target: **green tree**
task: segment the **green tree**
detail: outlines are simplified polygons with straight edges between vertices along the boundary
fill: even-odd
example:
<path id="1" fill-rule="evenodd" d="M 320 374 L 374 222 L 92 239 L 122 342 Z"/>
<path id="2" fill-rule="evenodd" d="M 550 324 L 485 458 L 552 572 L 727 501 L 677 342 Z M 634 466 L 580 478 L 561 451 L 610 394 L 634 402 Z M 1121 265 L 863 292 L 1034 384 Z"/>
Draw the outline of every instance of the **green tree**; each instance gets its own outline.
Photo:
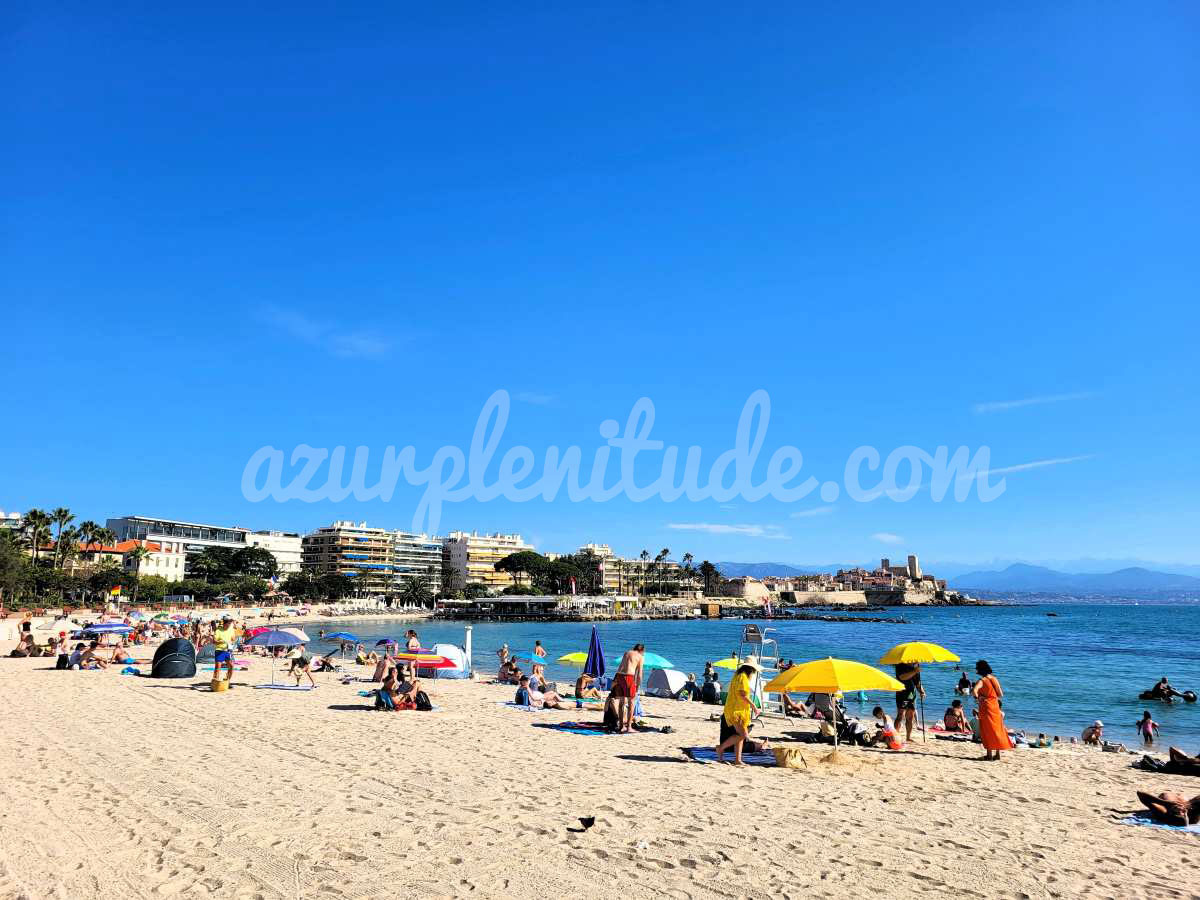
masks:
<path id="1" fill-rule="evenodd" d="M 270 586 L 264 579 L 250 575 L 237 575 L 222 582 L 219 586 L 219 594 L 231 596 L 235 602 L 259 604 L 268 591 Z"/>
<path id="2" fill-rule="evenodd" d="M 22 529 L 29 547 L 32 563 L 36 566 L 38 562 L 41 549 L 50 540 L 51 534 L 50 525 L 52 520 L 45 511 L 35 508 L 27 511 L 22 518 Z"/>
<path id="3" fill-rule="evenodd" d="M 515 584 L 519 585 L 521 574 L 527 575 L 532 583 L 536 583 L 539 578 L 547 573 L 550 561 L 543 555 L 531 550 L 522 550 L 506 556 L 494 564 L 494 569 L 499 572 L 510 573 L 514 578 Z"/>
<path id="4" fill-rule="evenodd" d="M 235 550 L 229 559 L 230 574 L 248 575 L 266 579 L 273 577 L 278 573 L 278 564 L 274 555 L 267 549 L 260 547 L 245 547 Z"/>
<path id="5" fill-rule="evenodd" d="M 350 596 L 356 590 L 355 579 L 340 573 L 324 573 L 319 579 L 320 590 L 318 596 L 334 600 Z"/>
<path id="6" fill-rule="evenodd" d="M 477 600 L 488 596 L 489 592 L 487 587 L 484 583 L 473 582 L 466 585 L 463 591 L 464 598 L 468 600 Z"/>
<path id="7" fill-rule="evenodd" d="M 135 607 L 138 602 L 138 597 L 140 585 L 140 570 L 142 562 L 151 555 L 150 551 L 142 544 L 139 543 L 128 552 L 127 556 L 132 562 L 132 569 L 133 577 L 132 582 L 133 592 L 132 603 Z"/>
<path id="8" fill-rule="evenodd" d="M 53 565 L 56 569 L 60 564 L 60 552 L 63 542 L 64 530 L 75 518 L 69 509 L 65 507 L 58 507 L 51 512 L 50 517 L 51 521 L 57 526 L 57 533 L 55 541 Z"/>
<path id="9" fill-rule="evenodd" d="M 158 604 L 162 602 L 166 595 L 172 591 L 173 585 L 165 577 L 154 575 L 142 576 L 137 579 L 138 587 L 135 593 L 140 595 L 146 604 Z"/>
<path id="10" fill-rule="evenodd" d="M 403 604 L 410 604 L 414 606 L 424 607 L 432 603 L 433 595 L 428 582 L 423 576 L 417 576 L 407 580 L 399 598 Z"/>
<path id="11" fill-rule="evenodd" d="M 22 550 L 19 537 L 12 529 L 0 528 L 0 604 L 12 605 L 29 588 L 32 574 L 32 563 Z"/>
<path id="12" fill-rule="evenodd" d="M 722 577 L 718 569 L 709 560 L 703 560 L 697 570 L 703 580 L 704 592 L 705 596 L 715 596 L 721 584 Z"/>

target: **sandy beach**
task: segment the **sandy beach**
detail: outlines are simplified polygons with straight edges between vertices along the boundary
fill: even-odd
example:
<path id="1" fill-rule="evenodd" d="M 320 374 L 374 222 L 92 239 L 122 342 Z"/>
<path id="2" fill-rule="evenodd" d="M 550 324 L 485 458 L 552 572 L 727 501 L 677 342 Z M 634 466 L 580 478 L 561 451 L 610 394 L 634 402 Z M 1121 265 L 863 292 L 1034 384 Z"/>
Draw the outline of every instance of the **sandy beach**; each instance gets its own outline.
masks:
<path id="1" fill-rule="evenodd" d="M 211 694 L 205 680 L 152 680 L 102 672 L 53 672 L 51 659 L 2 659 L 0 666 L 5 725 L 0 734 L 0 772 L 6 798 L 0 821 L 0 896 L 25 898 L 158 897 L 281 898 L 454 897 L 751 897 L 957 895 L 988 897 L 1196 897 L 1200 836 L 1116 824 L 1135 805 L 1135 787 L 1197 793 L 1196 780 L 1132 771 L 1131 756 L 1068 748 L 1010 753 L 999 765 L 975 761 L 978 747 L 932 740 L 899 753 L 852 749 L 848 767 L 819 764 L 828 748 L 808 747 L 809 771 L 695 764 L 679 748 L 714 743 L 713 706 L 650 699 L 651 725 L 671 725 L 675 732 L 587 737 L 538 726 L 569 720 L 599 721 L 598 711 L 528 711 L 499 705 L 513 693 L 510 687 L 463 681 L 426 682 L 438 712 L 371 713 L 358 685 L 318 674 L 319 689 L 307 693 L 252 690 L 269 675 L 269 662 L 256 657 L 229 693 Z M 756 730 L 771 737 L 812 726 L 774 720 Z M 572 832 L 581 816 L 597 817 L 590 831 Z"/>

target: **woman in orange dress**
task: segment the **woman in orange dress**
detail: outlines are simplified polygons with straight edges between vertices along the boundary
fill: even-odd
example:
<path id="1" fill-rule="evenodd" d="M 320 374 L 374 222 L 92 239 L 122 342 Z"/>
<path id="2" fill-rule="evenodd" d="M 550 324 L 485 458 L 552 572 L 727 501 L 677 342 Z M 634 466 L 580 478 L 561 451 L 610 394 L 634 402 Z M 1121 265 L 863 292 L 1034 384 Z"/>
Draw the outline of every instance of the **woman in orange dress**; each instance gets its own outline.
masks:
<path id="1" fill-rule="evenodd" d="M 1013 748 L 1006 729 L 1000 703 L 1003 693 L 1000 683 L 985 660 L 979 660 L 976 665 L 976 673 L 981 677 L 971 688 L 972 695 L 977 700 L 980 737 L 986 751 L 985 760 L 999 760 L 1001 750 L 1009 750 Z"/>

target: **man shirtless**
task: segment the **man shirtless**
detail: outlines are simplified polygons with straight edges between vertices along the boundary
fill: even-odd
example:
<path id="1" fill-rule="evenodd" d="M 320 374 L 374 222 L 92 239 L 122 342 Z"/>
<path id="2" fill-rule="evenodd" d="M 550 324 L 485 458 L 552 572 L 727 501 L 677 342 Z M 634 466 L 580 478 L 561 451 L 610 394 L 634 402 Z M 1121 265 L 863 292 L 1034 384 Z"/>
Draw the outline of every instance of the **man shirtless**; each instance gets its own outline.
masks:
<path id="1" fill-rule="evenodd" d="M 618 733 L 630 733 L 635 699 L 642 675 L 645 647 L 639 642 L 624 654 L 614 676 L 612 694 L 619 702 L 619 718 Z"/>

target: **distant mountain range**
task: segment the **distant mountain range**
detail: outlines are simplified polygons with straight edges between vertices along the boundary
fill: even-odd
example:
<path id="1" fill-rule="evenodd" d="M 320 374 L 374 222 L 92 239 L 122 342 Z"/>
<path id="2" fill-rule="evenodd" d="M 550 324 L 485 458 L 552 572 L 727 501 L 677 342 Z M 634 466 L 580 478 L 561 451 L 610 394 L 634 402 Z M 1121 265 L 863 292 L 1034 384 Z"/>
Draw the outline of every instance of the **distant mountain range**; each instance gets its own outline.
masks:
<path id="1" fill-rule="evenodd" d="M 1026 592 L 1111 594 L 1180 591 L 1200 591 L 1200 577 L 1161 572 L 1139 567 L 1130 567 L 1107 573 L 1071 574 L 1040 566 L 1017 563 L 998 571 L 980 571 L 970 572 L 953 578 L 951 586 L 967 590 L 1017 591 Z"/>
<path id="2" fill-rule="evenodd" d="M 1131 566 L 1108 572 L 1069 573 L 1046 567 L 1024 563 L 1014 563 L 1002 569 L 968 571 L 958 574 L 960 567 L 953 564 L 921 566 L 936 577 L 948 577 L 949 586 L 964 591 L 1020 592 L 1106 595 L 1148 595 L 1169 592 L 1200 591 L 1200 578 L 1192 575 L 1162 572 L 1139 566 Z M 770 576 L 787 577 L 846 569 L 861 566 L 870 569 L 879 563 L 845 563 L 816 566 L 806 566 L 775 562 L 746 563 L 732 562 L 717 562 L 716 566 L 726 578 L 749 576 L 760 579 Z"/>

